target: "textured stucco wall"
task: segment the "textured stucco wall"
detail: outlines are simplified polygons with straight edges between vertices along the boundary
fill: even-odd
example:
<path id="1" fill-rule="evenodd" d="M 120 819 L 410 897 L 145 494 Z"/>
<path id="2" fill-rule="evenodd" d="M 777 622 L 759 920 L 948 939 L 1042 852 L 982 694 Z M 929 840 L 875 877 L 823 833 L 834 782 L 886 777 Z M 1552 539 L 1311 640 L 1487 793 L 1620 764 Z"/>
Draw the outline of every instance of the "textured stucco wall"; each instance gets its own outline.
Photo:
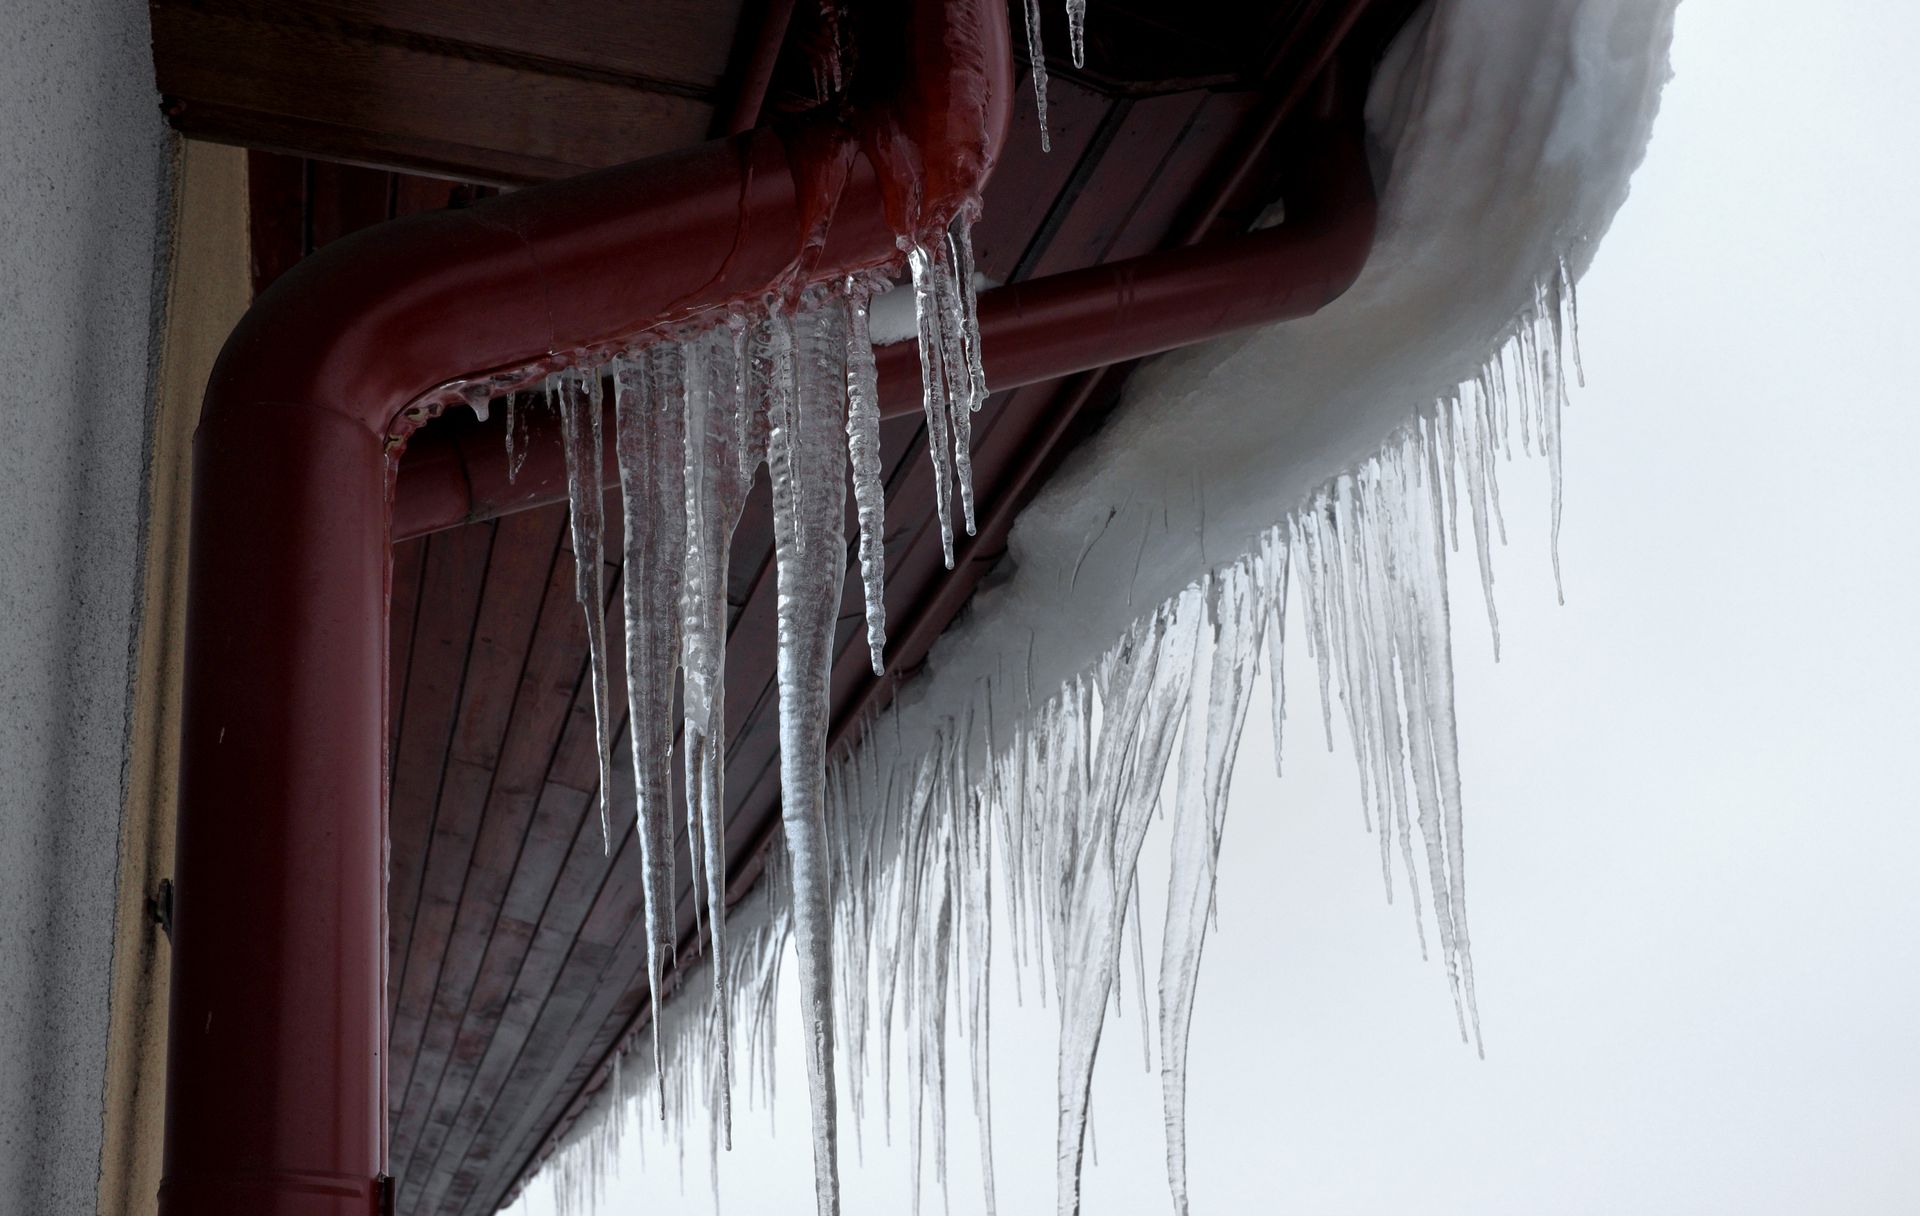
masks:
<path id="1" fill-rule="evenodd" d="M 136 605 L 155 274 L 161 247 L 167 141 L 154 92 L 146 6 L 122 0 L 6 0 L 0 54 L 0 315 L 0 1197 L 5 1211 L 75 1214 L 93 1209 L 98 1168 L 116 858 Z"/>

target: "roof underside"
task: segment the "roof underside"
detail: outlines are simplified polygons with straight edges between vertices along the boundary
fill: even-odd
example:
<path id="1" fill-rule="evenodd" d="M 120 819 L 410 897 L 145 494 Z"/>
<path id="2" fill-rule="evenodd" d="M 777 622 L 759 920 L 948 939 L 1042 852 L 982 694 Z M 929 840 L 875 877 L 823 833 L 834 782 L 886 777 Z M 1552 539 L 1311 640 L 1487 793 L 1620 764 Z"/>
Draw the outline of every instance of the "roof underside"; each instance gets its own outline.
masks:
<path id="1" fill-rule="evenodd" d="M 564 507 L 549 506 L 395 545 L 391 681 L 391 1160 L 402 1214 L 493 1211 L 605 1079 L 612 1050 L 646 1015 L 640 872 L 630 819 L 611 856 L 603 854 L 597 813 L 594 726 Z M 172 121 L 186 134 L 262 148 L 250 159 L 256 289 L 326 241 L 401 213 L 461 204 L 499 184 L 538 180 L 654 154 L 704 139 L 752 100 L 754 47 L 786 33 L 763 109 L 798 105 L 804 15 L 786 30 L 779 0 L 569 0 L 533 6 L 514 0 L 156 0 L 153 7 L 157 72 Z M 1029 84 L 974 233 L 982 272 L 1014 281 L 1142 253 L 1191 236 L 1228 163 L 1261 155 L 1266 101 L 1317 70 L 1357 10 L 1347 48 L 1372 55 L 1402 20 L 1412 0 L 1180 3 L 1173 0 L 1102 0 L 1089 16 L 1088 70 L 1049 57 L 1051 153 L 1042 153 Z M 1123 366 L 993 396 L 974 422 L 974 466 L 984 527 L 943 570 L 922 426 L 912 417 L 886 422 L 889 677 L 877 682 L 867 667 L 858 579 L 845 588 L 832 693 L 837 737 L 911 671 L 1000 555 L 1013 513 L 1108 408 L 1128 370 Z M 735 898 L 750 886 L 778 815 L 771 506 L 763 471 L 734 540 L 729 595 L 727 833 Z M 681 940 L 697 950 L 684 832 L 677 861 Z M 609 540 L 610 636 L 621 636 L 617 517 Z M 1255 197 L 1230 197 L 1212 232 L 1248 227 Z M 1067 43 L 1058 3 L 1046 0 L 1049 47 Z M 480 426 L 464 414 L 434 427 Z"/>

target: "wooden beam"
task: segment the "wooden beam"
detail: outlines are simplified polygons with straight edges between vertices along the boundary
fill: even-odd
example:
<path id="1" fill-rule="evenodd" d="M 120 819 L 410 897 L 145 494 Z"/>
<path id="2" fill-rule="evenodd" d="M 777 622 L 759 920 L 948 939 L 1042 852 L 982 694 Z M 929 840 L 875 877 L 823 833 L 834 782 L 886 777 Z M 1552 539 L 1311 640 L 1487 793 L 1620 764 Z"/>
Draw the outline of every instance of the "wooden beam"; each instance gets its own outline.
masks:
<path id="1" fill-rule="evenodd" d="M 179 131 L 212 141 L 493 184 L 518 184 L 546 180 L 673 150 L 704 139 L 714 113 L 714 83 L 649 75 L 652 70 L 695 72 L 686 55 L 628 63 L 629 71 L 614 71 L 590 60 L 608 58 L 593 26 L 563 23 L 579 57 L 566 60 L 394 31 L 389 27 L 313 18 L 316 9 L 384 9 L 370 0 L 333 0 L 329 4 L 199 3 L 161 0 L 151 6 L 157 79 L 169 120 Z M 709 16 L 689 28 L 714 31 L 722 55 L 732 36 L 731 19 Z M 420 17 L 428 5 L 394 4 L 402 16 Z M 497 36 L 475 16 L 475 35 Z M 440 24 L 458 21 L 453 9 L 450 5 Z"/>

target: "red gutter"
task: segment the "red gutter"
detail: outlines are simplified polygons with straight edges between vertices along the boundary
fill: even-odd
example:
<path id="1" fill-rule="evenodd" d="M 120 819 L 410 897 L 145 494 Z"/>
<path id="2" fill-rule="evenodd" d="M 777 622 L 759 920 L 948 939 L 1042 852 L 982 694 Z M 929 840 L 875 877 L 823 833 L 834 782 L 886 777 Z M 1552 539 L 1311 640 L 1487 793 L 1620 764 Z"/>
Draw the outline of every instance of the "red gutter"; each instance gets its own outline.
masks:
<path id="1" fill-rule="evenodd" d="M 984 362 L 990 389 L 1002 391 L 1163 352 L 1248 328 L 1311 315 L 1344 292 L 1358 274 L 1372 245 L 1376 206 L 1358 125 L 1329 123 L 1302 152 L 1288 223 L 1242 236 L 1161 252 L 993 289 L 978 298 Z M 542 410 L 528 419 L 528 456 L 516 479 L 508 482 L 500 430 L 470 429 L 447 439 L 429 430 L 406 458 L 395 507 L 394 538 L 403 539 L 564 499 L 565 476 L 556 418 Z M 902 342 L 878 350 L 883 417 L 920 412 L 918 354 L 916 343 Z"/>
<path id="2" fill-rule="evenodd" d="M 787 141 L 766 129 L 669 156 L 519 192 L 466 209 L 400 220 L 335 243 L 293 269 L 257 301 L 226 344 L 210 382 L 196 441 L 161 1214 L 168 1216 L 367 1216 L 381 1209 L 385 1160 L 385 671 L 393 475 L 407 435 L 438 408 L 437 387 L 464 376 L 522 382 L 583 351 L 603 352 L 639 332 L 757 296 L 782 281 L 825 206 L 815 166 L 790 162 Z M 916 66 L 900 95 L 859 123 L 920 142 L 935 172 L 917 212 L 936 225 L 977 194 L 1007 125 L 1011 98 L 1005 6 L 992 0 L 921 0 L 907 30 Z M 882 212 L 901 208 L 868 162 L 856 160 L 813 280 L 892 263 L 898 253 Z"/>

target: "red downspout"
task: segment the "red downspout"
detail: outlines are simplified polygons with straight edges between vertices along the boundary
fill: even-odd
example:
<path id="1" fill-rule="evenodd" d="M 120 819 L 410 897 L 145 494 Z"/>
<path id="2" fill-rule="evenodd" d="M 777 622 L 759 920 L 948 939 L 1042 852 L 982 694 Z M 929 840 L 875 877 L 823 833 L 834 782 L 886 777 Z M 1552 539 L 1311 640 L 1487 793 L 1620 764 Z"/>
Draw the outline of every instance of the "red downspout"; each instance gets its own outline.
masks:
<path id="1" fill-rule="evenodd" d="M 1248 235 L 1150 254 L 982 292 L 978 305 L 988 386 L 997 392 L 1163 352 L 1251 327 L 1310 316 L 1343 293 L 1357 277 L 1371 248 L 1377 207 L 1358 120 L 1343 114 L 1322 123 L 1300 151 L 1286 223 Z M 510 483 L 498 431 L 469 431 L 445 440 L 431 433 L 407 456 L 395 506 L 394 535 L 399 540 L 565 498 L 565 477 L 556 419 L 543 412 L 530 419 L 526 463 Z M 920 412 L 918 346 L 910 340 L 877 351 L 883 417 Z"/>
<path id="2" fill-rule="evenodd" d="M 427 416 L 422 396 L 459 376 L 536 374 L 556 360 L 762 293 L 786 273 L 818 212 L 799 184 L 817 181 L 771 130 L 518 193 L 464 210 L 398 221 L 333 244 L 293 269 L 257 301 L 226 344 L 210 382 L 196 441 L 161 1214 L 168 1216 L 366 1216 L 380 1210 L 385 1150 L 385 715 L 390 516 L 396 459 L 408 433 Z M 920 214 L 937 223 L 977 193 L 1007 126 L 1011 97 L 1005 7 L 996 0 L 921 0 L 909 29 L 915 66 L 903 94 L 878 113 L 938 157 Z M 894 261 L 878 175 L 861 160 L 840 201 L 815 281 Z"/>

